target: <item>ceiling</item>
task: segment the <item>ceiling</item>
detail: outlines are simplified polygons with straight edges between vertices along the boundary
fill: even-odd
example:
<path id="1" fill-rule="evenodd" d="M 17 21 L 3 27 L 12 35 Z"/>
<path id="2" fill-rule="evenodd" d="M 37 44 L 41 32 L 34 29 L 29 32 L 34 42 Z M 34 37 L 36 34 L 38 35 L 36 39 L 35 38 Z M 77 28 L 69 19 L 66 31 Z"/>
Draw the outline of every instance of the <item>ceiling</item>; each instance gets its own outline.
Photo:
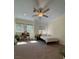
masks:
<path id="1" fill-rule="evenodd" d="M 46 4 L 50 10 L 45 14 L 49 16 L 48 18 L 42 17 L 44 19 L 50 20 L 56 18 L 57 17 L 65 14 L 65 0 L 14 0 L 14 14 L 15 18 L 25 19 L 28 20 L 32 20 L 36 18 L 39 18 L 37 17 L 33 17 L 31 16 L 35 13 L 33 13 L 33 8 L 36 7 L 44 7 Z"/>

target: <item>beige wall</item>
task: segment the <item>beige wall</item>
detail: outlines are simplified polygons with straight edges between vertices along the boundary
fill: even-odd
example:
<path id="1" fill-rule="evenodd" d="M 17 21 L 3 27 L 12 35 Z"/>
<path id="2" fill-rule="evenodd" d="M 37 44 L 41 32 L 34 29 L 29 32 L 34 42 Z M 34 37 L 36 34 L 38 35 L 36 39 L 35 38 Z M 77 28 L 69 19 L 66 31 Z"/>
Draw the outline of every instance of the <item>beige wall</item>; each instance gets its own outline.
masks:
<path id="1" fill-rule="evenodd" d="M 58 38 L 59 39 L 61 44 L 65 44 L 65 17 L 63 16 L 59 16 L 61 17 L 58 17 L 55 19 L 49 22 L 48 28 L 48 32 L 52 35 L 53 38 Z"/>
<path id="2" fill-rule="evenodd" d="M 16 18 L 15 21 L 17 23 L 28 24 L 32 24 L 33 25 L 34 24 L 33 21 L 21 19 Z"/>

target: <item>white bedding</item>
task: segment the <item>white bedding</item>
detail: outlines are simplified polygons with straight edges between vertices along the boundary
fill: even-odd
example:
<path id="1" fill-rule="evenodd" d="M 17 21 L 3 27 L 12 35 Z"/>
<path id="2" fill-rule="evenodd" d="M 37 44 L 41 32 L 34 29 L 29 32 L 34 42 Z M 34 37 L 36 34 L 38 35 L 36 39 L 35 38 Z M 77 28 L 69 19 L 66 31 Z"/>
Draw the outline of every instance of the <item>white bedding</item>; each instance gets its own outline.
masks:
<path id="1" fill-rule="evenodd" d="M 40 37 L 44 40 L 45 40 L 46 43 L 50 42 L 54 42 L 59 40 L 58 39 L 54 39 L 52 36 L 48 35 L 43 35 Z"/>

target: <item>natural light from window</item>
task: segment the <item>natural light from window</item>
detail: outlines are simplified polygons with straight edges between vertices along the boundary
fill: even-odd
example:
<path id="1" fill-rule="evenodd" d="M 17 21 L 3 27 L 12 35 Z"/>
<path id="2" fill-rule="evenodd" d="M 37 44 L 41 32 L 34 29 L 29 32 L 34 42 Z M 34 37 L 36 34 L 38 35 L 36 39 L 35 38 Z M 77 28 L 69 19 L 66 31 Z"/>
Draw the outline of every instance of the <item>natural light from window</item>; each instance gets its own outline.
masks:
<path id="1" fill-rule="evenodd" d="M 17 42 L 17 45 L 25 45 L 31 43 L 38 43 L 38 41 L 33 40 L 33 41 L 21 42 Z"/>
<path id="2" fill-rule="evenodd" d="M 18 42 L 17 45 L 22 45 L 27 44 L 27 42 Z"/>
<path id="3" fill-rule="evenodd" d="M 29 43 L 37 43 L 39 41 L 29 41 Z"/>

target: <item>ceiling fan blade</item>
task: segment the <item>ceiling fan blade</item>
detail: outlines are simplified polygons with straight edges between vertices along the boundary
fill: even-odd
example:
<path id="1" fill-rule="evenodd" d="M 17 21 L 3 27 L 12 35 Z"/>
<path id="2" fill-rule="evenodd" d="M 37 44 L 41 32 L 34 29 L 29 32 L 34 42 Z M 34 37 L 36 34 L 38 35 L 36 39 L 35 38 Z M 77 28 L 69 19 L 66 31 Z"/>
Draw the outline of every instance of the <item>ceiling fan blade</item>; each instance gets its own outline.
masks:
<path id="1" fill-rule="evenodd" d="M 35 7 L 33 11 L 34 12 L 39 12 L 39 9 L 38 11 Z"/>
<path id="2" fill-rule="evenodd" d="M 44 13 L 46 12 L 49 11 L 49 8 L 45 10 L 42 12 Z"/>
<path id="3" fill-rule="evenodd" d="M 48 18 L 48 16 L 47 15 L 43 15 L 43 16 Z"/>
<path id="4" fill-rule="evenodd" d="M 38 9 L 34 8 L 33 12 L 36 12 L 37 10 Z"/>
<path id="5" fill-rule="evenodd" d="M 46 4 L 43 9 L 44 10 L 48 8 L 48 5 Z"/>

